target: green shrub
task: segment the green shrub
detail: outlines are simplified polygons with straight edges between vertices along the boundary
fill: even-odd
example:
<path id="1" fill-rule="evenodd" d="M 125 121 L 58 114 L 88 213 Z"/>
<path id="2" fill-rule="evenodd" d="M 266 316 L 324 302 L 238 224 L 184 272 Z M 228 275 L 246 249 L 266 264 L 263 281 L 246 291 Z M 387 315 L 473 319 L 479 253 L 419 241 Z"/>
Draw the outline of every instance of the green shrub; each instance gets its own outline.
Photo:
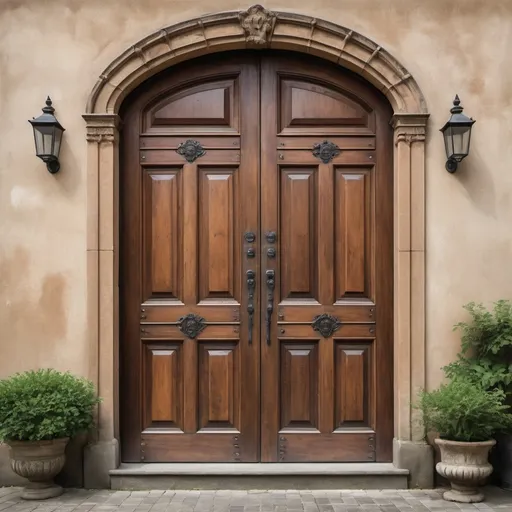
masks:
<path id="1" fill-rule="evenodd" d="M 461 378 L 468 379 L 488 389 L 498 388 L 512 395 L 512 303 L 507 300 L 499 300 L 494 303 L 492 311 L 488 311 L 483 305 L 471 302 L 463 307 L 470 313 L 471 321 L 457 323 L 453 329 L 461 329 L 461 345 L 462 349 L 457 360 L 443 368 L 448 378 L 453 379 Z"/>
<path id="2" fill-rule="evenodd" d="M 62 373 L 52 369 L 42 369 L 16 374 L 0 382 L 0 439 L 7 442 L 11 440 L 28 441 L 47 440 L 64 437 L 71 437 L 92 427 L 94 407 L 100 400 L 96 395 L 92 382 L 72 375 L 68 372 Z"/>
<path id="3" fill-rule="evenodd" d="M 440 437 L 447 440 L 468 442 L 485 441 L 491 439 L 496 432 L 512 427 L 512 415 L 508 414 L 509 406 L 504 404 L 505 394 L 501 389 L 486 390 L 470 381 L 463 378 L 459 378 L 441 386 L 438 389 L 430 392 L 421 391 L 417 407 L 423 412 L 423 420 L 426 433 L 433 431 L 439 433 Z"/>

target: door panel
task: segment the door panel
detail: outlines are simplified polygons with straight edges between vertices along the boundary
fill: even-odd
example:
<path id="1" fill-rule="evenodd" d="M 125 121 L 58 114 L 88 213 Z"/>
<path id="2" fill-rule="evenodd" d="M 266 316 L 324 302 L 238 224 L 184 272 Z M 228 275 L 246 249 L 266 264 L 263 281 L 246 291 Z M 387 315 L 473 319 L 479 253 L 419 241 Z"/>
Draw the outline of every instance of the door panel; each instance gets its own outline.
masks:
<path id="1" fill-rule="evenodd" d="M 230 462 L 235 461 L 296 462 L 390 461 L 392 444 L 392 271 L 392 185 L 390 107 L 369 85 L 340 68 L 303 55 L 260 51 L 223 54 L 180 65 L 153 79 L 131 96 L 123 115 L 124 127 L 120 187 L 121 434 L 123 462 Z"/>
<path id="2" fill-rule="evenodd" d="M 270 341 L 262 344 L 262 460 L 272 462 L 382 461 L 391 460 L 391 423 L 382 420 L 392 409 L 391 395 L 392 335 L 391 325 L 392 281 L 392 179 L 387 151 L 390 143 L 389 114 L 369 88 L 335 68 L 291 57 L 284 59 L 274 58 L 262 60 L 262 150 L 261 211 L 263 232 L 276 232 L 276 242 L 266 241 L 263 247 L 261 281 L 269 271 L 274 272 L 275 286 L 267 298 L 273 315 L 269 326 L 267 314 L 262 319 L 262 330 L 270 327 Z M 267 258 L 268 248 L 275 249 L 276 258 Z M 382 307 L 386 316 L 381 319 L 377 313 Z"/>
<path id="3" fill-rule="evenodd" d="M 259 125 L 253 121 L 259 114 L 258 63 L 253 60 L 231 59 L 217 65 L 184 66 L 142 90 L 131 103 L 124 117 L 127 128 L 123 138 L 124 172 L 121 181 L 121 207 L 123 212 L 121 274 L 122 320 L 121 324 L 123 401 L 121 425 L 123 444 L 123 460 L 152 462 L 257 461 L 259 452 L 258 413 L 259 322 L 255 322 L 252 331 L 253 342 L 249 342 L 247 302 L 247 271 L 257 272 L 258 256 L 250 260 L 242 256 L 244 233 L 258 230 Z M 257 290 L 252 300 L 255 311 L 259 308 Z M 241 192 L 253 190 L 253 196 Z"/>

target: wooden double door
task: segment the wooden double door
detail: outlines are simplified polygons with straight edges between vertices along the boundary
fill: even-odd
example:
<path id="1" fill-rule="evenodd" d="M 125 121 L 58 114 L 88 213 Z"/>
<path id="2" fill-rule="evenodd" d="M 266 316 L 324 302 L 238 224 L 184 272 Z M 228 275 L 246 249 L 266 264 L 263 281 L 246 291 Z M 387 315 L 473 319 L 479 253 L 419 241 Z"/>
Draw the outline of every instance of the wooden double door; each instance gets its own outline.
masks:
<path id="1" fill-rule="evenodd" d="M 121 147 L 120 188 L 120 422 L 122 459 L 126 462 L 316 462 L 391 461 L 393 408 L 392 179 L 390 109 L 381 95 L 361 79 L 338 67 L 304 55 L 258 51 L 213 55 L 172 68 L 144 84 L 125 101 Z"/>

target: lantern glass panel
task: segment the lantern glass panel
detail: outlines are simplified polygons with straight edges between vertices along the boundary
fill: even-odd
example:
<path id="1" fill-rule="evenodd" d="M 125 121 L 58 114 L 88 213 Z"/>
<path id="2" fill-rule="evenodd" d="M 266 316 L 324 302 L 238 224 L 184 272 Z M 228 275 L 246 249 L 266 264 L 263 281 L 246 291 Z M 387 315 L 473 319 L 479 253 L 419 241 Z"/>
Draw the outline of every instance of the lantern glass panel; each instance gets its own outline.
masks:
<path id="1" fill-rule="evenodd" d="M 60 128 L 56 127 L 54 129 L 54 136 L 53 155 L 57 158 L 58 158 L 60 150 L 62 136 L 63 132 Z"/>
<path id="2" fill-rule="evenodd" d="M 34 129 L 35 138 L 36 150 L 38 156 L 48 156 L 53 155 L 54 126 L 36 126 Z"/>
<path id="3" fill-rule="evenodd" d="M 449 126 L 444 133 L 445 145 L 447 158 L 453 158 L 459 161 L 468 155 L 469 150 L 470 136 L 471 131 L 469 126 Z"/>

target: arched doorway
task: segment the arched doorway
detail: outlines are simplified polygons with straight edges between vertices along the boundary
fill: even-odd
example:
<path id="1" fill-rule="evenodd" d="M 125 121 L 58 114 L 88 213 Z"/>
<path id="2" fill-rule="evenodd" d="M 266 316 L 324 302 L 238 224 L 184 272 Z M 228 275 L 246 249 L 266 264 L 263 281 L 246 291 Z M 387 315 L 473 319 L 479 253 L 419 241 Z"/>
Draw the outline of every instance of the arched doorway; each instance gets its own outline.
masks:
<path id="1" fill-rule="evenodd" d="M 109 471 L 119 465 L 119 399 L 118 361 L 119 347 L 118 269 L 119 253 L 118 230 L 118 146 L 120 123 L 118 112 L 124 98 L 141 83 L 165 68 L 198 56 L 254 46 L 258 48 L 287 49 L 303 53 L 311 53 L 355 72 L 384 93 L 395 112 L 391 122 L 394 132 L 393 158 L 394 190 L 393 200 L 394 270 L 393 279 L 394 301 L 394 423 L 393 464 L 410 470 L 410 485 L 430 486 L 433 471 L 425 472 L 423 466 L 431 451 L 424 441 L 422 428 L 411 407 L 414 392 L 425 385 L 425 223 L 424 219 L 425 189 L 425 133 L 429 116 L 423 96 L 412 75 L 382 47 L 355 31 L 317 18 L 285 12 L 270 12 L 257 6 L 246 10 L 207 15 L 159 30 L 129 48 L 104 69 L 90 95 L 84 116 L 87 126 L 87 275 L 88 333 L 91 356 L 91 377 L 96 383 L 103 401 L 99 408 L 97 437 L 87 446 L 84 465 L 95 470 L 86 473 L 86 487 L 109 486 Z M 254 8 L 266 23 L 257 43 L 258 25 L 250 26 Z"/>
<path id="2" fill-rule="evenodd" d="M 277 51 L 223 53 L 188 61 L 156 76 L 142 85 L 123 102 L 120 172 L 120 380 L 122 461 L 129 462 L 386 462 L 392 460 L 393 416 L 393 185 L 391 109 L 385 97 L 366 82 L 344 69 L 309 56 Z"/>

